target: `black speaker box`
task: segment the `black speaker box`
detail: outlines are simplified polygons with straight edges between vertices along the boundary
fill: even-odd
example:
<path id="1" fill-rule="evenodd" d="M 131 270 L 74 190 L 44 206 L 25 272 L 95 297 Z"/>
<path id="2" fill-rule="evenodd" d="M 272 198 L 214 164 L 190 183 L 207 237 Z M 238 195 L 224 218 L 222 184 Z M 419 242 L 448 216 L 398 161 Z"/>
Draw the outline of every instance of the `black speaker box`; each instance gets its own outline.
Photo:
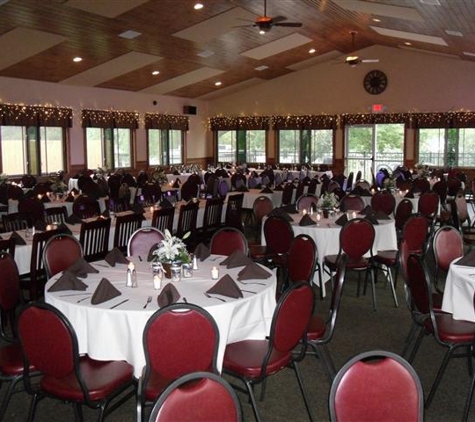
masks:
<path id="1" fill-rule="evenodd" d="M 198 114 L 197 113 L 197 107 L 193 106 L 184 106 L 183 109 L 183 114 L 194 115 Z"/>

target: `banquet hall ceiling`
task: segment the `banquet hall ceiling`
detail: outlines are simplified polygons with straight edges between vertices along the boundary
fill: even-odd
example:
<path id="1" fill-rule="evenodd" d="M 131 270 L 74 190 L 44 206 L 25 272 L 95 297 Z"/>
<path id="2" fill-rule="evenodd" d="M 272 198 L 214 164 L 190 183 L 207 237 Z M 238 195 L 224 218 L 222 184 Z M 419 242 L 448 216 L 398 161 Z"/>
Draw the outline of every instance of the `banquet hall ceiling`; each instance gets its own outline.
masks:
<path id="1" fill-rule="evenodd" d="M 269 80 L 327 60 L 343 67 L 346 55 L 374 44 L 452 56 L 464 60 L 475 61 L 475 2 L 471 0 L 267 0 L 267 16 L 283 16 L 292 22 L 303 22 L 301 27 L 273 27 L 263 35 L 250 24 L 263 13 L 264 0 L 202 0 L 202 10 L 194 10 L 194 0 L 0 0 L 0 76 L 37 80 L 63 84 L 98 87 L 192 98 L 213 98 L 225 92 Z M 357 31 L 353 47 L 350 31 Z M 81 57 L 83 61 L 73 62 L 73 57 Z"/>

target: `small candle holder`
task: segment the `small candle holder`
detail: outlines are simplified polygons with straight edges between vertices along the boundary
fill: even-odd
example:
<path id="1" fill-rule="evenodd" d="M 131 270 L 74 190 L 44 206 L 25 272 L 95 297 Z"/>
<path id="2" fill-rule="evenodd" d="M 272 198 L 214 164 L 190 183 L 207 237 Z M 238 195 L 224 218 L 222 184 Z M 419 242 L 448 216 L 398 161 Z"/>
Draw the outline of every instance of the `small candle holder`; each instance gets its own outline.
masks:
<path id="1" fill-rule="evenodd" d="M 191 278 L 193 275 L 193 267 L 191 263 L 186 263 L 188 264 L 183 264 L 182 267 L 183 278 Z"/>
<path id="2" fill-rule="evenodd" d="M 198 265 L 197 258 L 194 254 L 193 256 L 193 260 L 192 261 L 193 263 L 192 268 L 194 271 L 198 270 Z"/>
<path id="3" fill-rule="evenodd" d="M 137 280 L 135 268 L 134 264 L 131 262 L 128 267 L 127 269 L 126 280 L 126 287 L 137 287 Z M 135 281 L 135 286 L 134 284 Z"/>
<path id="4" fill-rule="evenodd" d="M 155 274 L 153 277 L 153 288 L 156 290 L 160 290 L 162 286 L 162 278 L 161 274 Z"/>
<path id="5" fill-rule="evenodd" d="M 217 280 L 219 277 L 219 268 L 217 267 L 212 267 L 211 272 L 211 277 L 213 280 Z"/>
<path id="6" fill-rule="evenodd" d="M 174 282 L 180 282 L 181 280 L 181 273 L 182 269 L 180 264 L 172 264 L 170 268 L 171 274 L 171 281 Z"/>

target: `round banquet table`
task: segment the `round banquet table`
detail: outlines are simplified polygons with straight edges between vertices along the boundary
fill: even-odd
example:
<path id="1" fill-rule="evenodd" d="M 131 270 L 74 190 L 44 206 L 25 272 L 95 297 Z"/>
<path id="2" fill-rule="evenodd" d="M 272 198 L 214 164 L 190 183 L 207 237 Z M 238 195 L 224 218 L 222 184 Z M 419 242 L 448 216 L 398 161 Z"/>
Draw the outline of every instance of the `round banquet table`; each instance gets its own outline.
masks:
<path id="1" fill-rule="evenodd" d="M 150 316 L 159 309 L 157 300 L 160 290 L 154 290 L 150 263 L 142 262 L 132 257 L 137 272 L 138 288 L 129 288 L 125 286 L 127 264 L 121 264 L 111 267 L 103 260 L 91 264 L 100 271 L 81 280 L 89 286 L 85 292 L 66 290 L 68 291 L 48 292 L 48 288 L 62 275 L 58 274 L 48 281 L 45 290 L 45 301 L 59 309 L 70 321 L 76 332 L 80 353 L 86 353 L 91 357 L 98 360 L 124 360 L 133 365 L 135 377 L 139 377 L 145 364 L 145 359 L 142 341 L 143 330 Z M 218 355 L 218 369 L 221 369 L 226 344 L 248 339 L 262 339 L 269 334 L 272 318 L 275 308 L 276 275 L 272 272 L 270 278 L 263 280 L 246 280 L 245 283 L 264 283 L 243 285 L 237 281 L 237 274 L 243 267 L 228 269 L 218 264 L 226 257 L 213 255 L 203 262 L 198 261 L 199 270 L 195 270 L 192 278 L 184 278 L 179 282 L 174 283 L 181 296 L 178 302 L 187 301 L 205 308 L 214 318 L 218 326 L 220 337 Z M 203 293 L 217 282 L 210 277 L 212 266 L 218 267 L 220 278 L 228 273 L 241 288 L 255 293 L 243 292 L 243 298 L 235 299 L 218 295 L 213 298 L 206 297 Z M 122 294 L 110 300 L 97 305 L 91 305 L 90 297 L 103 277 L 107 278 Z M 152 302 L 144 309 L 148 296 L 153 296 Z M 127 299 L 128 301 L 113 309 L 109 308 Z M 171 280 L 163 278 L 162 288 Z M 215 297 L 225 299 L 224 303 Z"/>
<path id="2" fill-rule="evenodd" d="M 452 314 L 454 319 L 475 322 L 475 315 L 473 302 L 473 298 L 475 291 L 475 266 L 457 265 L 459 257 L 450 264 L 450 265 L 446 280 L 443 297 L 442 310 Z"/>

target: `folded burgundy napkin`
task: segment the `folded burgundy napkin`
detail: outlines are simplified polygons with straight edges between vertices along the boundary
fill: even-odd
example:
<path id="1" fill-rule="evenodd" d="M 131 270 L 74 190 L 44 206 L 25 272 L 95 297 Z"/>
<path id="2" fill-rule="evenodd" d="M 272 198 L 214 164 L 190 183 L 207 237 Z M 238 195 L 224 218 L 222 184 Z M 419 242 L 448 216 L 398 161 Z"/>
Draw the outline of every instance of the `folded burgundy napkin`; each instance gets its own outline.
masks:
<path id="1" fill-rule="evenodd" d="M 373 214 L 374 213 L 374 209 L 369 205 L 365 206 L 358 214 L 363 215 Z"/>
<path id="2" fill-rule="evenodd" d="M 274 190 L 275 191 L 283 191 L 283 189 L 282 185 L 279 185 L 275 187 Z"/>
<path id="3" fill-rule="evenodd" d="M 269 194 L 273 193 L 272 189 L 268 188 L 270 187 L 264 187 L 266 188 L 262 189 L 260 193 L 269 193 Z"/>
<path id="4" fill-rule="evenodd" d="M 252 262 L 245 266 L 238 274 L 238 281 L 253 279 L 266 279 L 272 276 L 271 274 L 256 263 Z"/>
<path id="5" fill-rule="evenodd" d="M 59 291 L 70 290 L 85 291 L 88 286 L 80 280 L 72 273 L 66 270 L 58 279 L 48 290 L 48 292 L 55 292 Z"/>
<path id="6" fill-rule="evenodd" d="M 298 212 L 294 204 L 288 204 L 290 205 L 286 205 L 282 207 L 281 208 L 281 209 L 288 213 L 293 214 L 298 214 Z"/>
<path id="7" fill-rule="evenodd" d="M 69 193 L 66 198 L 65 201 L 68 202 L 74 202 L 75 198 L 79 193 L 79 191 L 77 189 L 73 188 Z"/>
<path id="8" fill-rule="evenodd" d="M 166 200 L 168 199 L 164 199 L 159 203 L 160 207 L 165 208 L 173 208 L 173 206 L 170 201 Z"/>
<path id="9" fill-rule="evenodd" d="M 72 233 L 70 229 L 64 223 L 60 223 L 57 228 L 58 232 L 58 233 L 69 234 L 71 235 Z"/>
<path id="10" fill-rule="evenodd" d="M 252 260 L 240 251 L 236 250 L 224 260 L 219 264 L 221 265 L 225 265 L 228 269 L 237 267 L 244 266 L 252 262 Z"/>
<path id="11" fill-rule="evenodd" d="M 181 298 L 180 294 L 176 288 L 173 284 L 170 283 L 166 285 L 165 286 L 157 298 L 157 302 L 160 308 L 162 308 L 175 303 L 176 302 Z"/>
<path id="12" fill-rule="evenodd" d="M 99 271 L 93 267 L 86 261 L 85 262 L 84 258 L 78 258 L 67 270 L 76 276 L 82 278 L 86 278 L 88 273 L 99 273 Z"/>
<path id="13" fill-rule="evenodd" d="M 197 245 L 194 251 L 194 255 L 201 261 L 203 261 L 209 257 L 211 253 L 210 250 L 205 244 L 201 243 Z"/>
<path id="14" fill-rule="evenodd" d="M 473 252 L 470 252 L 458 260 L 455 264 L 458 265 L 473 267 L 475 267 L 475 251 L 471 251 Z"/>
<path id="15" fill-rule="evenodd" d="M 243 185 L 239 187 L 236 190 L 236 191 L 241 192 L 249 192 L 249 190 Z"/>
<path id="16" fill-rule="evenodd" d="M 212 294 L 217 294 L 233 298 L 239 298 L 243 297 L 242 291 L 237 285 L 230 275 L 226 274 L 218 280 L 219 281 L 206 292 Z"/>
<path id="17" fill-rule="evenodd" d="M 412 191 L 410 191 L 403 197 L 408 198 L 414 198 L 414 195 Z"/>
<path id="18" fill-rule="evenodd" d="M 123 264 L 129 264 L 130 261 L 126 258 L 122 252 L 116 247 L 115 247 L 106 255 L 104 259 L 111 267 L 116 267 L 114 266 L 118 263 Z"/>
<path id="19" fill-rule="evenodd" d="M 47 226 L 46 222 L 41 220 L 37 220 L 34 225 L 35 226 L 35 230 L 44 231 L 45 231 Z"/>
<path id="20" fill-rule="evenodd" d="M 268 215 L 269 216 L 277 216 L 282 218 L 286 220 L 287 221 L 292 222 L 294 221 L 292 217 L 284 210 L 281 208 L 275 208 L 275 209 L 271 211 Z"/>
<path id="21" fill-rule="evenodd" d="M 175 188 L 179 188 L 181 184 L 180 180 L 177 178 L 173 184 L 173 186 L 171 187 Z"/>
<path id="22" fill-rule="evenodd" d="M 77 215 L 73 214 L 71 214 L 66 220 L 67 223 L 70 224 L 74 225 L 77 224 L 81 224 L 82 222 L 82 221 Z"/>
<path id="23" fill-rule="evenodd" d="M 335 224 L 342 226 L 343 226 L 348 222 L 348 218 L 346 214 L 347 213 L 343 213 L 335 222 Z"/>
<path id="24" fill-rule="evenodd" d="M 10 239 L 14 239 L 15 245 L 26 245 L 26 241 L 15 231 L 11 233 Z"/>
<path id="25" fill-rule="evenodd" d="M 307 214 L 305 214 L 302 218 L 299 223 L 299 226 L 309 226 L 316 225 L 316 222 Z"/>
<path id="26" fill-rule="evenodd" d="M 385 213 L 381 210 L 377 210 L 379 211 L 375 212 L 374 217 L 378 220 L 390 220 L 390 217 Z"/>
<path id="27" fill-rule="evenodd" d="M 95 291 L 91 299 L 91 304 L 96 305 L 105 302 L 114 298 L 121 295 L 121 292 L 115 287 L 111 283 L 108 279 L 102 278 Z"/>
<path id="28" fill-rule="evenodd" d="M 370 222 L 371 224 L 375 225 L 379 225 L 379 223 L 376 218 L 374 214 L 369 214 L 364 217 L 364 218 Z"/>

